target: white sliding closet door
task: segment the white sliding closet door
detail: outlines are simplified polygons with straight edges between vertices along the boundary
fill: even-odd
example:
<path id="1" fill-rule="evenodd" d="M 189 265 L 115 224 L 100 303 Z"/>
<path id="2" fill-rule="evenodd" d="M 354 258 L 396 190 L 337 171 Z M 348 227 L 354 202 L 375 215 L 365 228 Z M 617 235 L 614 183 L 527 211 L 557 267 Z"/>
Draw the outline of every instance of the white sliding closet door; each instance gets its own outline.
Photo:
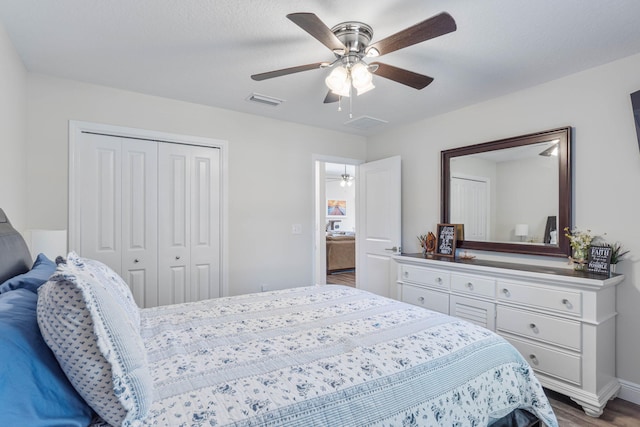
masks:
<path id="1" fill-rule="evenodd" d="M 221 280 L 220 257 L 220 154 L 219 149 L 179 144 L 159 144 L 159 190 L 158 195 L 159 207 L 158 211 L 160 227 L 158 232 L 159 246 L 159 301 L 160 305 L 219 297 Z"/>
<path id="2" fill-rule="evenodd" d="M 85 133 L 79 148 L 79 160 L 80 176 L 78 184 L 80 203 L 80 246 L 78 250 L 82 256 L 103 262 L 115 271 L 129 284 L 137 304 L 141 306 L 157 306 L 157 142 Z"/>

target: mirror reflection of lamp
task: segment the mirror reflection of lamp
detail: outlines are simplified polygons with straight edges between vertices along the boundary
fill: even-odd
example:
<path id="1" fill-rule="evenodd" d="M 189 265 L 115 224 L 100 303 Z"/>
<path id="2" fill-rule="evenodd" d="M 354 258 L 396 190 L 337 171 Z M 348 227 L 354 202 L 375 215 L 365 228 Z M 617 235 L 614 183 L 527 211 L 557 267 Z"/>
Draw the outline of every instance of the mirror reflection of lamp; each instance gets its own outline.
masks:
<path id="1" fill-rule="evenodd" d="M 521 242 L 522 241 L 526 241 L 525 240 L 528 235 L 528 224 L 516 224 L 515 229 L 515 236 L 520 237 Z"/>

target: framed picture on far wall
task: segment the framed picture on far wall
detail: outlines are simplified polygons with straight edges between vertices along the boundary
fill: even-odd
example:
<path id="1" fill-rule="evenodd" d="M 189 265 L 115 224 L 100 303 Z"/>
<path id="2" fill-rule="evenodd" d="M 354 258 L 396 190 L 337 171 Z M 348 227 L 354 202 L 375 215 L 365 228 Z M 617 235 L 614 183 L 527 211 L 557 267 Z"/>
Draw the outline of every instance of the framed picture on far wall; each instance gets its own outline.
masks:
<path id="1" fill-rule="evenodd" d="M 327 216 L 346 216 L 346 200 L 327 200 Z"/>

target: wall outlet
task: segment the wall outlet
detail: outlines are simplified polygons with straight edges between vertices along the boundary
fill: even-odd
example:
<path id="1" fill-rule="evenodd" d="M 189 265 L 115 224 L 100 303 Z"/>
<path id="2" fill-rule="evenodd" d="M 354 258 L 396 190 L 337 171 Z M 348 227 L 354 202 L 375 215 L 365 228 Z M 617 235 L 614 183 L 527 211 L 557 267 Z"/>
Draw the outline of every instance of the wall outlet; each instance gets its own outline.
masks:
<path id="1" fill-rule="evenodd" d="M 302 234 L 302 228 L 301 224 L 292 224 L 291 231 L 292 234 Z"/>

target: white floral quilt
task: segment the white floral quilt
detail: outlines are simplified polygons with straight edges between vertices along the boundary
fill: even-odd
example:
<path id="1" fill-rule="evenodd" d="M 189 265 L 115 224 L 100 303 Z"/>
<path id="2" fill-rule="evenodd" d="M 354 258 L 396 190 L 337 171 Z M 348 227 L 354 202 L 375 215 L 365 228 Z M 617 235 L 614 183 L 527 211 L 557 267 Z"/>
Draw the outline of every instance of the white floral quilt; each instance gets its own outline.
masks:
<path id="1" fill-rule="evenodd" d="M 557 427 L 557 421 L 539 383 L 528 364 L 512 346 L 492 332 L 458 319 L 351 288 L 333 285 L 290 289 L 141 310 L 141 331 L 155 388 L 155 396 L 145 426 L 371 426 L 486 426 L 517 408 L 523 408 L 535 414 L 550 427 Z"/>

